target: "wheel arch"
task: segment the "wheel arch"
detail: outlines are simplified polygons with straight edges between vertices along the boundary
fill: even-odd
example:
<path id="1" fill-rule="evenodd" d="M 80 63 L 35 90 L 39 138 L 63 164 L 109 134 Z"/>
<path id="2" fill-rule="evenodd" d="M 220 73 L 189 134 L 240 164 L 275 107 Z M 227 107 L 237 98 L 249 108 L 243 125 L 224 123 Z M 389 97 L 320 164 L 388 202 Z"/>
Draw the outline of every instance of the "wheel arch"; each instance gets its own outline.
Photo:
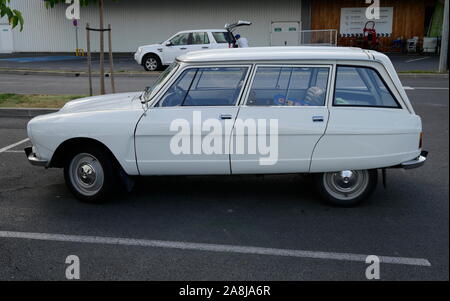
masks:
<path id="1" fill-rule="evenodd" d="M 63 168 L 66 161 L 72 150 L 85 146 L 95 146 L 103 150 L 110 155 L 113 161 L 114 166 L 119 167 L 124 170 L 114 154 L 105 144 L 95 139 L 83 137 L 78 137 L 76 138 L 72 138 L 65 141 L 60 144 L 55 151 L 51 159 L 48 167 L 53 168 Z"/>
<path id="2" fill-rule="evenodd" d="M 144 66 L 145 64 L 146 59 L 150 56 L 155 56 L 160 61 L 161 65 L 163 65 L 163 61 L 161 56 L 154 52 L 149 52 L 145 54 L 142 58 L 141 65 Z"/>

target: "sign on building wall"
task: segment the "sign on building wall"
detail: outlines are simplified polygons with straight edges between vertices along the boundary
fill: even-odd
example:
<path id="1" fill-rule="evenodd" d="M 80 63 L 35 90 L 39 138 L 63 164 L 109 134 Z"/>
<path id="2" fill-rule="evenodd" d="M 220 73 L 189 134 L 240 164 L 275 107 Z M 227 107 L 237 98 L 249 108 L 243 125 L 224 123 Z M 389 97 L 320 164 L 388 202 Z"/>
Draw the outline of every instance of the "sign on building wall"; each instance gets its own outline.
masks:
<path id="1" fill-rule="evenodd" d="M 353 8 L 341 8 L 340 29 L 340 34 L 345 36 L 348 35 L 362 35 L 365 24 L 369 21 L 375 21 L 376 25 L 375 26 L 377 33 L 384 35 L 391 35 L 393 26 L 393 15 L 394 7 L 380 7 L 380 19 L 374 20 L 370 20 L 366 18 L 366 7 L 355 7 Z"/>

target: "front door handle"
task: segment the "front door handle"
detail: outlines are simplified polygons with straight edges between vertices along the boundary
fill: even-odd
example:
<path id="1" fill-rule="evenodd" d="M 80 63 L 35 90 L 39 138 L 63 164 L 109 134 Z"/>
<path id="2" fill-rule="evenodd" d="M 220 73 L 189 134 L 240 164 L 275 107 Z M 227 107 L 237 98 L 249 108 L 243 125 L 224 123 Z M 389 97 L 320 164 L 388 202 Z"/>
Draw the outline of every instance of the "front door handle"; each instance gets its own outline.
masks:
<path id="1" fill-rule="evenodd" d="M 313 122 L 324 122 L 324 117 L 322 116 L 313 116 L 312 118 Z"/>
<path id="2" fill-rule="evenodd" d="M 220 119 L 225 120 L 230 120 L 234 117 L 230 114 L 221 114 L 220 117 Z"/>
<path id="3" fill-rule="evenodd" d="M 179 49 L 181 50 L 187 50 L 187 48 L 183 47 L 181 48 Z"/>

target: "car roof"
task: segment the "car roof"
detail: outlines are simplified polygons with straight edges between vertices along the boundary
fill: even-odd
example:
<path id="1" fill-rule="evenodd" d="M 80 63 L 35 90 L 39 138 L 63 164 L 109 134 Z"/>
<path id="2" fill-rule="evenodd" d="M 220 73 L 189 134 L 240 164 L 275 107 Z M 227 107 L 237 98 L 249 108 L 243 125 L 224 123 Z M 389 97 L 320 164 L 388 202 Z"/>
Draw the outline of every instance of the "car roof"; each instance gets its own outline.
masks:
<path id="1" fill-rule="evenodd" d="M 340 47 L 327 47 L 305 46 L 297 46 L 293 47 L 255 47 L 243 48 L 219 49 L 199 51 L 193 51 L 179 57 L 179 61 L 190 63 L 197 62 L 247 61 L 264 60 L 296 60 L 300 59 L 305 60 L 374 60 L 373 52 L 364 50 L 360 48 Z"/>
<path id="2" fill-rule="evenodd" d="M 225 29 L 197 29 L 195 30 L 187 30 L 178 32 L 177 34 L 183 33 L 200 32 L 227 32 L 227 30 Z"/>

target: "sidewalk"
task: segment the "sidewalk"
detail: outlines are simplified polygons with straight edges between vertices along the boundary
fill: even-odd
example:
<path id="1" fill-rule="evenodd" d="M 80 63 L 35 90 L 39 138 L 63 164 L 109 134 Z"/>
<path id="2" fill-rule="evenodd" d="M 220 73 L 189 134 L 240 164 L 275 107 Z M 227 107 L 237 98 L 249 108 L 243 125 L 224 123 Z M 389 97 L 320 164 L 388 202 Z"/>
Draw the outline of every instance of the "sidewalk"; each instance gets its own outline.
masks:
<path id="1" fill-rule="evenodd" d="M 11 55 L 0 54 L 0 73 L 27 73 L 40 72 L 54 75 L 75 74 L 81 75 L 87 72 L 87 57 L 77 57 L 69 53 L 45 53 L 39 54 L 33 53 L 9 54 Z M 439 56 L 429 56 L 410 54 L 412 55 L 398 54 L 387 54 L 391 59 L 397 71 L 402 73 L 415 72 L 435 72 L 438 70 L 439 60 Z M 132 75 L 139 74 L 148 74 L 142 67 L 136 63 L 132 53 L 116 53 L 114 56 L 114 69 L 115 73 Z M 94 72 L 98 72 L 99 66 L 99 58 L 97 53 L 92 57 L 93 69 Z M 109 60 L 108 55 L 105 55 L 105 71 L 109 73 Z"/>

